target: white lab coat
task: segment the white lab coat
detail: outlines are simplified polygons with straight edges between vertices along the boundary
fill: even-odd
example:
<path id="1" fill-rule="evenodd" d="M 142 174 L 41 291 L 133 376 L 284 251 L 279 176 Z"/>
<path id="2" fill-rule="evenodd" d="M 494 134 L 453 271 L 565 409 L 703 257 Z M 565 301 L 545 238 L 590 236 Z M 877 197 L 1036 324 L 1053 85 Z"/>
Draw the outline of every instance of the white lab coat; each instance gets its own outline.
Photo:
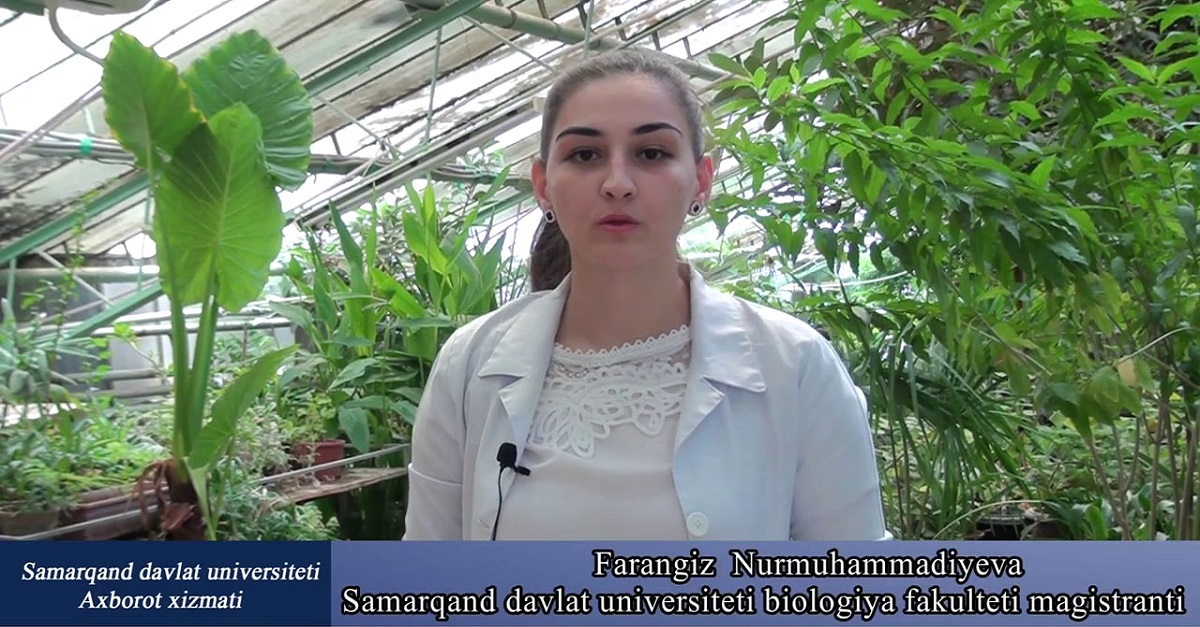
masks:
<path id="1" fill-rule="evenodd" d="M 675 443 L 674 478 L 688 533 L 694 540 L 871 540 L 892 538 L 884 524 L 875 456 L 864 398 L 831 345 L 809 325 L 781 312 L 727 295 L 708 286 L 694 269 L 690 273 L 692 352 L 690 372 Z M 413 434 L 405 540 L 488 540 L 499 504 L 497 450 L 503 442 L 516 444 L 519 462 L 539 398 L 570 281 L 570 276 L 556 289 L 523 296 L 457 329 L 436 358 L 421 402 Z M 505 470 L 501 483 L 504 494 L 512 483 L 515 473 Z"/>

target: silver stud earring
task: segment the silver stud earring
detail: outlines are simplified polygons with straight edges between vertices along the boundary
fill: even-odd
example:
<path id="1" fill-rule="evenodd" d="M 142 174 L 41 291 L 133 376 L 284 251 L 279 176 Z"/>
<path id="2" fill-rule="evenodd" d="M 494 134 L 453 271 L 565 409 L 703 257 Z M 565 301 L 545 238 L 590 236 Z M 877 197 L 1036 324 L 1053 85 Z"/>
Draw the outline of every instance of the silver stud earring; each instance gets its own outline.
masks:
<path id="1" fill-rule="evenodd" d="M 689 209 L 688 213 L 693 216 L 697 216 L 701 214 L 703 210 L 702 205 L 697 201 L 693 202 Z"/>
<path id="2" fill-rule="evenodd" d="M 544 218 L 547 223 L 553 223 L 557 220 L 552 210 L 548 210 L 544 212 Z"/>

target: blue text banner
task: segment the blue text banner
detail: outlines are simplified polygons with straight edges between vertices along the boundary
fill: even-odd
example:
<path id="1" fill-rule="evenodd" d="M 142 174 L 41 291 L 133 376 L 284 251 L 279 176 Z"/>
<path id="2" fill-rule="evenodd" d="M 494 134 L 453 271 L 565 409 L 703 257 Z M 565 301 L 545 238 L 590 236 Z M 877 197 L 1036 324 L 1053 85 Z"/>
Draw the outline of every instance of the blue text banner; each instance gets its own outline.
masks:
<path id="1" fill-rule="evenodd" d="M 540 625 L 972 625 L 1199 625 L 1200 543 L 1162 542 L 1044 542 L 700 543 L 430 542 L 219 542 L 0 542 L 0 584 L 8 601 L 0 625 L 506 625 L 530 627 Z"/>
<path id="2" fill-rule="evenodd" d="M 311 542 L 225 542 L 50 541 L 0 543 L 0 588 L 8 601 L 0 617 L 0 625 L 270 625 L 329 625 L 328 594 L 332 571 L 331 544 Z"/>
<path id="3" fill-rule="evenodd" d="M 484 545 L 413 543 L 404 545 L 338 544 L 334 551 L 331 624 L 337 625 L 745 625 L 1124 625 L 1200 625 L 1200 616 L 1187 594 L 1200 595 L 1200 543 L 1032 542 L 710 543 L 493 543 Z"/>

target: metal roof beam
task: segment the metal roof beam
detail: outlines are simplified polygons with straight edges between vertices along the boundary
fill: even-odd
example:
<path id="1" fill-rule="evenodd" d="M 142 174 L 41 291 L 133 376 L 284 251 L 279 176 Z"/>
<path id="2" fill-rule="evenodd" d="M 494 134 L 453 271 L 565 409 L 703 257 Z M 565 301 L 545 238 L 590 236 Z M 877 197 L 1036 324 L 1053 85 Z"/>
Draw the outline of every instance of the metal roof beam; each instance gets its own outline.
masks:
<path id="1" fill-rule="evenodd" d="M 310 92 L 319 93 L 349 78 L 366 70 L 400 50 L 441 28 L 456 19 L 480 7 L 487 0 L 456 0 L 446 3 L 440 3 L 437 11 L 418 15 L 415 24 L 342 62 L 336 67 L 308 81 L 307 87 Z"/>
<path id="2" fill-rule="evenodd" d="M 468 12 L 468 16 L 489 25 L 571 45 L 587 42 L 589 46 L 604 51 L 628 47 L 627 43 L 614 40 L 608 37 L 588 37 L 584 30 L 562 25 L 543 18 L 489 3 L 480 6 Z M 719 80 L 725 78 L 727 74 L 714 68 L 688 60 L 680 59 L 675 62 L 682 69 L 693 76 L 710 80 Z M 436 15 L 453 4 L 440 0 L 402 0 L 405 4 L 425 12 L 429 15 Z"/>
<path id="3" fill-rule="evenodd" d="M 0 265 L 4 265 L 39 249 L 70 230 L 83 218 L 85 224 L 131 198 L 145 189 L 145 175 L 139 172 L 116 188 L 106 192 L 83 207 L 81 212 L 71 212 L 47 223 L 0 249 Z M 478 171 L 453 166 L 448 164 L 433 170 L 428 175 L 435 180 L 470 184 L 487 184 L 495 179 L 497 173 L 483 170 Z M 315 173 L 344 175 L 364 165 L 368 161 L 364 158 L 315 155 L 308 171 Z M 523 191 L 531 191 L 532 185 L 528 179 L 513 175 L 506 183 Z M 362 175 L 370 175 L 389 165 L 391 159 L 382 159 L 365 170 Z"/>
<path id="4" fill-rule="evenodd" d="M 443 5 L 439 11 L 419 15 L 413 24 L 309 80 L 305 86 L 310 93 L 319 93 L 351 77 L 368 69 L 373 65 L 482 5 L 487 0 L 455 0 Z M 0 249 L 0 266 L 22 256 L 69 231 L 77 222 L 79 216 L 73 212 L 41 226 L 12 243 Z M 121 202 L 146 189 L 148 183 L 144 173 L 138 173 L 135 177 L 88 203 L 81 209 L 85 223 Z"/>
<path id="5" fill-rule="evenodd" d="M 366 69 L 381 60 L 479 6 L 485 0 L 457 0 L 446 5 L 442 11 L 421 16 L 416 22 L 395 35 L 384 40 L 308 81 L 306 86 L 310 93 L 318 93 Z M 163 292 L 161 284 L 155 282 L 117 301 L 111 306 L 91 317 L 69 332 L 70 337 L 84 337 L 161 296 Z M 68 231 L 81 217 L 72 212 L 28 234 L 12 244 L 0 249 L 0 264 L 8 263 Z M 85 223 L 117 204 L 146 189 L 148 181 L 144 172 L 139 174 L 81 208 Z"/>
<path id="6" fill-rule="evenodd" d="M 468 128 L 458 128 L 436 144 L 419 147 L 416 153 L 399 160 L 409 165 L 397 162 L 370 175 L 362 176 L 354 188 L 346 191 L 331 191 L 324 197 L 296 210 L 304 224 L 314 225 L 328 218 L 323 215 L 316 217 L 330 201 L 338 206 L 363 204 L 373 195 L 388 191 L 416 177 L 429 175 L 429 170 L 479 145 L 479 138 L 491 138 L 508 128 L 492 126 L 496 117 L 494 113 L 488 119 L 471 121 Z M 616 43 L 602 36 L 594 36 L 588 40 L 582 31 L 559 26 L 552 21 L 530 16 L 492 5 L 485 5 L 465 17 L 483 23 L 481 16 L 500 28 L 510 28 L 513 23 L 522 23 L 534 29 L 536 37 L 557 33 L 567 33 L 565 41 L 578 40 L 570 46 L 600 41 L 602 47 L 613 49 L 633 45 L 633 40 Z M 493 105 L 492 110 L 497 111 L 507 127 L 523 122 L 526 109 L 537 105 L 531 105 L 542 86 L 536 85 L 522 92 L 515 92 L 508 100 Z M 637 35 L 635 39 L 657 35 L 658 31 L 687 17 L 711 4 L 714 0 L 704 0 L 655 23 Z M 682 69 L 695 72 L 699 76 L 715 75 L 710 84 L 716 83 L 727 78 L 726 74 L 683 59 L 676 59 Z M 441 6 L 443 0 L 419 0 L 431 10 L 436 6 Z M 509 15 L 508 19 L 502 20 L 501 15 Z M 546 58 L 557 56 L 556 52 Z"/>
<path id="7" fill-rule="evenodd" d="M 0 249 L 0 265 L 6 264 L 42 246 L 72 229 L 82 219 L 84 224 L 146 189 L 148 179 L 144 173 L 138 172 L 114 188 L 107 191 L 85 205 L 77 212 L 73 211 L 44 224 Z"/>
<path id="8" fill-rule="evenodd" d="M 438 168 L 446 168 L 449 162 L 477 147 L 480 138 L 494 137 L 536 117 L 537 112 L 531 105 L 525 104 L 510 108 L 497 109 L 497 113 L 482 119 L 467 127 L 446 135 L 436 143 L 420 147 L 417 151 L 400 159 L 393 159 L 388 165 L 360 178 L 353 189 L 320 196 L 295 210 L 293 216 L 303 224 L 310 226 L 322 223 L 327 217 L 327 206 L 331 203 L 337 206 L 355 208 L 370 201 L 371 197 L 394 189 L 416 178 L 429 175 Z M 532 192 L 532 182 L 527 185 L 513 186 L 526 192 Z"/>
<path id="9" fill-rule="evenodd" d="M 65 333 L 66 339 L 76 339 L 92 335 L 96 330 L 108 326 L 120 317 L 156 300 L 163 294 L 161 284 L 155 281 L 115 301 L 108 307 L 83 321 L 77 326 L 71 328 Z"/>

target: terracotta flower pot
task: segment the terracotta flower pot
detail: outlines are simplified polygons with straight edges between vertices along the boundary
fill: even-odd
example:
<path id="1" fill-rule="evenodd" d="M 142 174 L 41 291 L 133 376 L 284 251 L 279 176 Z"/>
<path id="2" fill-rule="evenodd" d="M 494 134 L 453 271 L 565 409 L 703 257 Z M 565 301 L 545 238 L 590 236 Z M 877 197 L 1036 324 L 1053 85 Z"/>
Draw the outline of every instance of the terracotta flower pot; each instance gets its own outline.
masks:
<path id="1" fill-rule="evenodd" d="M 50 530 L 59 526 L 60 510 L 55 510 L 27 512 L 20 512 L 0 510 L 0 534 L 17 537 L 25 536 Z"/>
<path id="2" fill-rule="evenodd" d="M 292 455 L 304 466 L 316 466 L 340 460 L 344 458 L 345 441 L 339 439 L 335 440 L 330 439 L 314 443 L 310 442 L 303 442 L 292 444 Z M 316 478 L 320 481 L 331 481 L 341 477 L 344 469 L 340 466 L 316 471 Z"/>
<path id="3" fill-rule="evenodd" d="M 64 512 L 63 525 L 69 525 L 111 517 L 120 514 L 140 510 L 140 500 L 135 493 L 136 485 L 126 485 L 89 491 L 79 496 L 75 505 Z M 108 540 L 142 532 L 143 524 L 140 517 L 130 517 L 110 522 L 66 534 L 60 538 L 66 540 Z M 153 490 L 147 487 L 144 491 L 148 502 L 154 502 Z"/>

